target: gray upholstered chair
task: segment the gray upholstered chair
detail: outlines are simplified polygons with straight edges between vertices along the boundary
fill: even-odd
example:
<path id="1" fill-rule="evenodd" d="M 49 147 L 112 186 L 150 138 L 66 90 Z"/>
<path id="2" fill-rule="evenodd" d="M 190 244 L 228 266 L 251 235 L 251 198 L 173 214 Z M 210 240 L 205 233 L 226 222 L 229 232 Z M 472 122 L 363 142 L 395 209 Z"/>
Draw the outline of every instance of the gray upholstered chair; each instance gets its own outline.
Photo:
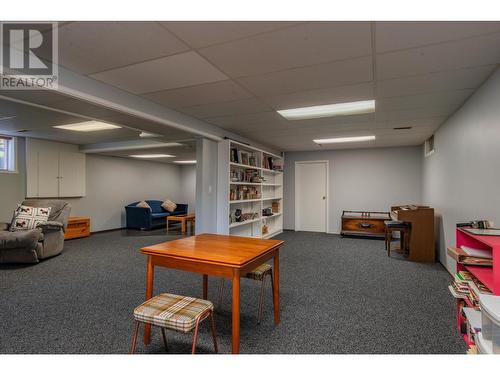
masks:
<path id="1" fill-rule="evenodd" d="M 64 244 L 64 233 L 67 226 L 71 208 L 67 202 L 61 200 L 39 199 L 28 199 L 23 202 L 22 205 L 34 207 L 51 207 L 51 211 L 47 222 L 34 229 L 24 230 L 12 232 L 9 231 L 10 223 L 0 223 L 0 263 L 36 263 L 40 260 L 60 254 L 62 252 Z"/>

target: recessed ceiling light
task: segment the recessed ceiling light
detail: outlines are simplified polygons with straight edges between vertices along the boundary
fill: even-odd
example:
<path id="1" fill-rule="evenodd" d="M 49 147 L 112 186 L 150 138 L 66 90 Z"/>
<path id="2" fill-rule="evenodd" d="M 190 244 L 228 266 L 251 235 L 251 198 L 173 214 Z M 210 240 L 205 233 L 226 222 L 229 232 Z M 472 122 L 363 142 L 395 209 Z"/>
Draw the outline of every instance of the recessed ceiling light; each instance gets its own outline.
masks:
<path id="1" fill-rule="evenodd" d="M 160 135 L 152 133 L 145 132 L 141 132 L 139 135 L 139 137 L 144 138 L 153 138 L 160 137 Z"/>
<path id="2" fill-rule="evenodd" d="M 183 164 L 196 164 L 196 160 L 176 160 L 178 161 L 174 161 L 174 163 Z"/>
<path id="3" fill-rule="evenodd" d="M 361 101 L 342 103 L 323 105 L 298 108 L 282 110 L 277 110 L 278 113 L 287 119 L 292 120 L 308 119 L 330 117 L 345 115 L 349 115 L 371 113 L 375 111 L 375 100 L 367 100 L 365 101 Z"/>
<path id="4" fill-rule="evenodd" d="M 139 158 L 166 158 L 175 157 L 174 155 L 164 154 L 138 154 L 134 155 L 129 155 L 130 157 Z"/>
<path id="5" fill-rule="evenodd" d="M 78 123 L 62 125 L 52 126 L 56 128 L 68 130 L 86 132 L 97 131 L 104 130 L 122 128 L 120 126 L 112 124 L 96 121 L 87 121 Z"/>
<path id="6" fill-rule="evenodd" d="M 368 135 L 370 136 L 366 136 L 344 137 L 333 138 L 323 139 L 317 139 L 313 140 L 315 143 L 320 144 L 341 143 L 352 142 L 358 142 L 375 140 L 377 138 L 373 135 Z"/>

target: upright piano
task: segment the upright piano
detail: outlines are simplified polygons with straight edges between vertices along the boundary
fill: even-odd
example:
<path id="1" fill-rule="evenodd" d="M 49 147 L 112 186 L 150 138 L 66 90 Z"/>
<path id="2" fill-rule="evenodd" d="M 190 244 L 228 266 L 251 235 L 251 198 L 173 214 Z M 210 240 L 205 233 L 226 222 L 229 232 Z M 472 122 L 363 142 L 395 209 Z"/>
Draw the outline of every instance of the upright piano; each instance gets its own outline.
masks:
<path id="1" fill-rule="evenodd" d="M 391 215 L 392 219 L 411 223 L 411 231 L 409 245 L 409 260 L 417 262 L 435 262 L 435 234 L 434 213 L 434 209 L 428 206 L 412 205 L 391 206 Z"/>

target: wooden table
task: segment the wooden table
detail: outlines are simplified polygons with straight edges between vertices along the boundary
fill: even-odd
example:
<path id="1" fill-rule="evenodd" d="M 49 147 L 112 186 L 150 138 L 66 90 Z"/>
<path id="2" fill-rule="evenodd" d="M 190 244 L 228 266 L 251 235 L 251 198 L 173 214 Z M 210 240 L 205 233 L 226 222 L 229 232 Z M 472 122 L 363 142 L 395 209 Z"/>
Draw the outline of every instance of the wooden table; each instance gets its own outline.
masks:
<path id="1" fill-rule="evenodd" d="M 141 248 L 140 253 L 147 255 L 146 300 L 153 297 L 154 267 L 158 266 L 203 274 L 203 298 L 207 299 L 208 287 L 208 275 L 232 279 L 232 353 L 239 354 L 240 330 L 240 277 L 267 261 L 273 258 L 273 290 L 274 320 L 276 325 L 280 323 L 279 304 L 279 250 L 285 241 L 277 240 L 265 240 L 243 237 L 208 234 L 202 234 Z M 145 344 L 150 344 L 151 326 L 145 324 L 144 339 Z"/>
<path id="2" fill-rule="evenodd" d="M 186 233 L 186 223 L 188 222 L 190 223 L 190 227 L 191 233 L 194 233 L 194 229 L 195 215 L 193 214 L 185 214 L 183 215 L 167 216 L 166 222 L 166 226 L 167 232 L 168 234 L 168 230 L 170 221 L 177 221 L 181 223 L 181 233 L 184 234 Z"/>

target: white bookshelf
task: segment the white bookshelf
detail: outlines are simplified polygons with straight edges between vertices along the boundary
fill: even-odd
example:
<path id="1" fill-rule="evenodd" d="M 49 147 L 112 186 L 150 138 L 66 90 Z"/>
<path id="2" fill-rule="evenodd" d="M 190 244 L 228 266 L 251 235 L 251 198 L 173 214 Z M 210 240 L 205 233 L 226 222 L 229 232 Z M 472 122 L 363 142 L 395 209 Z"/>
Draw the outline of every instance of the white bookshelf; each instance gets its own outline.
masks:
<path id="1" fill-rule="evenodd" d="M 257 238 L 270 238 L 283 232 L 283 171 L 267 168 L 266 158 L 271 158 L 274 165 L 283 166 L 283 156 L 273 154 L 261 149 L 230 140 L 226 140 L 219 143 L 218 205 L 218 233 Z M 236 222 L 234 216 L 236 209 L 240 209 L 243 215 L 248 214 L 248 220 Z M 263 209 L 274 207 L 279 209 L 270 216 L 262 216 Z M 267 232 L 263 233 L 263 226 L 267 226 Z"/>

